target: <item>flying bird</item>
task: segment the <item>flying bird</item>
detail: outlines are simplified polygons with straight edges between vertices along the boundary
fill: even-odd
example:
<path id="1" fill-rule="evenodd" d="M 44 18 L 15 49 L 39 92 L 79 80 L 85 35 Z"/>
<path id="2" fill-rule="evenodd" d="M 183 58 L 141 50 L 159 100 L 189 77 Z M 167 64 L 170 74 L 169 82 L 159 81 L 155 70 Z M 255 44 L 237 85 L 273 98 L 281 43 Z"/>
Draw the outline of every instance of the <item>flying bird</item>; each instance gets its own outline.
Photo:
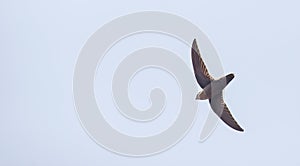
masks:
<path id="1" fill-rule="evenodd" d="M 196 39 L 195 38 L 192 45 L 191 54 L 192 62 L 195 76 L 198 83 L 203 90 L 199 92 L 196 96 L 196 100 L 204 100 L 208 99 L 211 107 L 218 117 L 220 117 L 222 121 L 235 130 L 243 132 L 244 131 L 239 125 L 233 117 L 224 101 L 223 96 L 223 90 L 229 83 L 234 78 L 234 74 L 229 74 L 224 77 L 222 77 L 218 79 L 214 79 L 209 73 L 200 54 L 200 52 L 197 45 Z"/>

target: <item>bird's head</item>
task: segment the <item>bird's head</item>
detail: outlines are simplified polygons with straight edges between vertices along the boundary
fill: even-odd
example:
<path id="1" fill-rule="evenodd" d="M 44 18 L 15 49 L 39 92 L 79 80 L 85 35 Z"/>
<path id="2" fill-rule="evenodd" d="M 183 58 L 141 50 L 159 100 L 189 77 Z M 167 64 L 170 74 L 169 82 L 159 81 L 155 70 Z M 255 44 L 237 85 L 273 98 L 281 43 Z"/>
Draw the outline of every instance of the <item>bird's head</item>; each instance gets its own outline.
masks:
<path id="1" fill-rule="evenodd" d="M 204 100 L 208 99 L 208 97 L 205 92 L 204 90 L 200 92 L 196 95 L 196 100 Z"/>

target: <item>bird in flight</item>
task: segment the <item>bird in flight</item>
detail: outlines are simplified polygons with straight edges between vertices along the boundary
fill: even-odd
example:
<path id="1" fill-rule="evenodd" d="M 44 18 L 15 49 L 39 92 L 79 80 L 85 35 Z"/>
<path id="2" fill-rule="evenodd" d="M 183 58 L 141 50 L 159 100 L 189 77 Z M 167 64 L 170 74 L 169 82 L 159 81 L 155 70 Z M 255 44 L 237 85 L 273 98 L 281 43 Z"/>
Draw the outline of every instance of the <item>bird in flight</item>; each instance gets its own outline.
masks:
<path id="1" fill-rule="evenodd" d="M 204 100 L 208 99 L 211 107 L 218 117 L 220 117 L 222 121 L 235 130 L 243 132 L 244 131 L 239 125 L 233 117 L 223 99 L 223 90 L 229 83 L 234 77 L 234 75 L 233 74 L 229 74 L 224 77 L 222 77 L 218 79 L 214 79 L 209 73 L 200 54 L 200 52 L 197 45 L 196 39 L 195 38 L 192 45 L 191 54 L 192 62 L 195 76 L 198 83 L 203 90 L 199 92 L 196 96 L 196 100 Z"/>

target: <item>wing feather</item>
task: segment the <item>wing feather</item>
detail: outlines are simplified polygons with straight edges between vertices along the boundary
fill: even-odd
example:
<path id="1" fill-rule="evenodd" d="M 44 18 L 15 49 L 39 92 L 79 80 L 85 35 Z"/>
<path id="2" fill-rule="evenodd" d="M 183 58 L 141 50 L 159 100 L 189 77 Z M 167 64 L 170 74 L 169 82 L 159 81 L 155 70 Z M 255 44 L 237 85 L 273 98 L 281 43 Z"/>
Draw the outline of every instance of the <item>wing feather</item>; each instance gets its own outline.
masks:
<path id="1" fill-rule="evenodd" d="M 209 73 L 201 56 L 199 49 L 197 45 L 196 39 L 194 39 L 192 46 L 191 52 L 193 67 L 195 76 L 197 81 L 201 88 L 203 88 L 209 84 L 212 80 L 214 80 L 212 76 Z"/>
<path id="2" fill-rule="evenodd" d="M 230 112 L 228 107 L 227 106 L 224 102 L 223 98 L 223 94 L 221 93 L 218 95 L 217 95 L 209 100 L 211 107 L 216 114 L 220 117 L 222 121 L 226 123 L 227 125 L 236 130 L 240 131 L 244 131 L 236 121 Z"/>

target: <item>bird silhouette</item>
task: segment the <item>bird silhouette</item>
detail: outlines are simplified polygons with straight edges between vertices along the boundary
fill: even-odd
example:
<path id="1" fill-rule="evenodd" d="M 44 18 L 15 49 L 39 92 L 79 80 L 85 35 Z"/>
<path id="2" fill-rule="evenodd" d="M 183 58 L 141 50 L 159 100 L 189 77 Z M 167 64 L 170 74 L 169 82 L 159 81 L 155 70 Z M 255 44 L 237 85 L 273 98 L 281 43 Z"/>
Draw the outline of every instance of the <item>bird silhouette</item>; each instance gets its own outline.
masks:
<path id="1" fill-rule="evenodd" d="M 192 45 L 191 54 L 192 62 L 195 76 L 198 83 L 203 90 L 199 92 L 196 96 L 196 100 L 204 100 L 208 99 L 211 107 L 218 117 L 220 117 L 222 121 L 235 130 L 243 132 L 244 131 L 239 125 L 233 117 L 224 101 L 223 96 L 223 90 L 229 83 L 234 77 L 234 74 L 229 74 L 224 77 L 222 77 L 218 79 L 214 79 L 209 73 L 202 58 L 201 57 L 200 52 L 197 45 L 196 39 L 195 38 Z"/>

